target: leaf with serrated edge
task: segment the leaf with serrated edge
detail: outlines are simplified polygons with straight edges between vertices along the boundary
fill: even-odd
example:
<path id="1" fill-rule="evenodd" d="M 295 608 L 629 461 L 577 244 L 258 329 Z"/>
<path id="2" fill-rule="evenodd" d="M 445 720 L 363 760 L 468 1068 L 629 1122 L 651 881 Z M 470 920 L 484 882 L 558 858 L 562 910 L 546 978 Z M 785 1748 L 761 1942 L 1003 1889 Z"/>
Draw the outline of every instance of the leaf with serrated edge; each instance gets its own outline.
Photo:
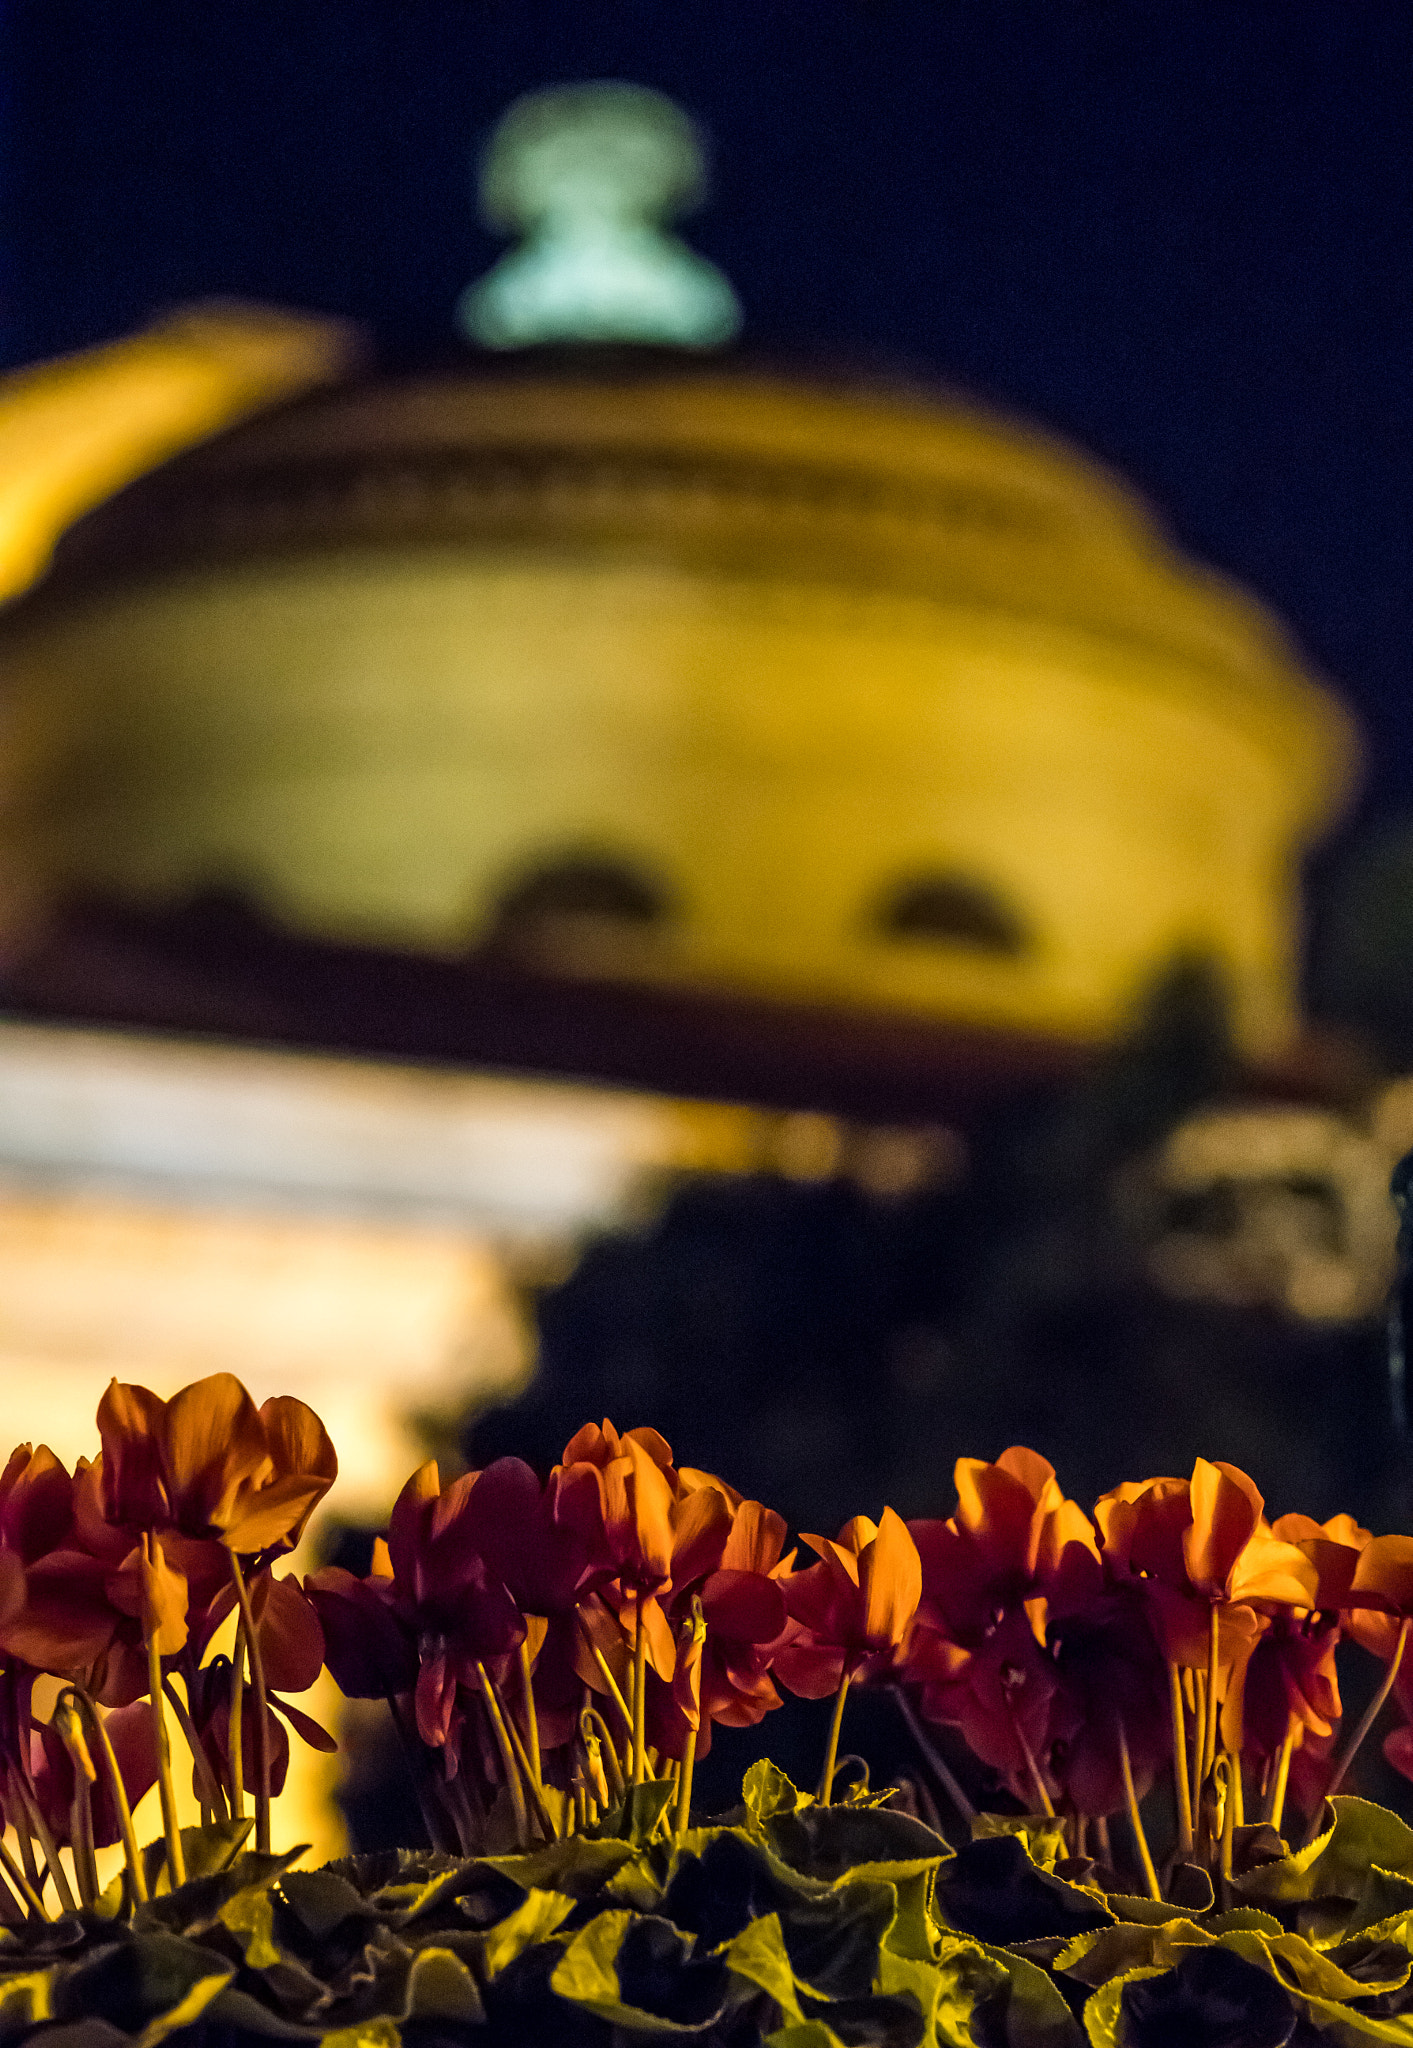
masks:
<path id="1" fill-rule="evenodd" d="M 1165 1970 L 1144 1966 L 1131 1971 L 1121 1977 L 1110 1980 L 1094 1992 L 1083 2008 L 1083 2026 L 1090 2048 L 1124 2048 L 1119 2031 L 1123 1990 L 1130 1983 L 1166 1974 Z"/>
<path id="2" fill-rule="evenodd" d="M 1073 1979 L 1096 1988 L 1113 1978 L 1149 1964 L 1161 1970 L 1172 1968 L 1186 1948 L 1210 1946 L 1214 1937 L 1191 1921 L 1179 1918 L 1156 1926 L 1129 1922 L 1080 1934 L 1055 1956 L 1052 1969 Z"/>
<path id="3" fill-rule="evenodd" d="M 256 1969 L 266 1969 L 280 1963 L 281 1954 L 273 1939 L 273 1900 L 269 1888 L 250 1887 L 237 1893 L 218 1909 L 217 1920 L 239 1940 L 246 1965 Z"/>
<path id="4" fill-rule="evenodd" d="M 750 1922 L 720 1952 L 729 1970 L 768 1995 L 789 2019 L 802 2019 L 793 1975 L 784 1941 L 779 1914 L 770 1913 Z"/>
<path id="5" fill-rule="evenodd" d="M 154 2048 L 171 2033 L 194 2022 L 211 2002 L 231 1981 L 235 1971 L 232 1966 L 223 1972 L 214 1972 L 194 1982 L 179 2001 L 167 2012 L 151 2020 L 136 2038 L 135 2048 Z"/>
<path id="6" fill-rule="evenodd" d="M 51 1968 L 5 1979 L 0 1985 L 0 2037 L 7 2038 L 53 2017 L 53 1993 L 56 1971 Z"/>
<path id="7" fill-rule="evenodd" d="M 364 2021 L 323 2034 L 322 2048 L 401 2048 L 401 2030 L 395 2022 L 386 2018 L 377 2018 Z"/>
<path id="8" fill-rule="evenodd" d="M 418 1951 L 409 1970 L 402 2017 L 434 2018 L 463 2023 L 481 2023 L 486 2018 L 479 1989 L 467 1966 L 447 1948 L 433 1947 Z"/>
<path id="9" fill-rule="evenodd" d="M 494 1978 L 529 1948 L 552 1937 L 577 1902 L 568 1894 L 534 1888 L 511 1913 L 479 1936 L 481 1957 L 488 1981 Z"/>

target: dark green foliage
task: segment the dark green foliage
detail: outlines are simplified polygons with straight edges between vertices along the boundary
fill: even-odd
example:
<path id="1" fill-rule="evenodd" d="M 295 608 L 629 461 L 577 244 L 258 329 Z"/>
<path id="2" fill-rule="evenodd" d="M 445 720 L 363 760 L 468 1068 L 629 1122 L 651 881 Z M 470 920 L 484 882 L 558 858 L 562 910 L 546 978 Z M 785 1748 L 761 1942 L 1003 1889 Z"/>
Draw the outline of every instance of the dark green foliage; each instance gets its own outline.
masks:
<path id="1" fill-rule="evenodd" d="M 7 1931 L 0 1943 L 0 2048 L 260 2048 L 263 2043 L 322 2043 L 333 2048 L 611 2048 L 673 2040 L 726 2048 L 1253 2048 L 1413 2041 L 1413 1829 L 1361 1799 L 1337 1799 L 1310 1850 L 1287 1854 L 1266 1828 L 1244 1829 L 1228 1894 L 1159 1902 L 1103 1890 L 1093 1865 L 1065 1856 L 1054 1822 L 984 1818 L 973 1841 L 956 1849 L 913 1818 L 867 1800 L 823 1810 L 767 1763 L 749 1772 L 737 1814 L 674 1839 L 663 1821 L 613 1815 L 596 1834 L 482 1860 L 390 1851 L 304 1874 L 286 1858 L 234 1855 L 230 1839 L 210 1844 L 203 1875 L 130 1914 L 116 1889 L 100 1911 Z"/>

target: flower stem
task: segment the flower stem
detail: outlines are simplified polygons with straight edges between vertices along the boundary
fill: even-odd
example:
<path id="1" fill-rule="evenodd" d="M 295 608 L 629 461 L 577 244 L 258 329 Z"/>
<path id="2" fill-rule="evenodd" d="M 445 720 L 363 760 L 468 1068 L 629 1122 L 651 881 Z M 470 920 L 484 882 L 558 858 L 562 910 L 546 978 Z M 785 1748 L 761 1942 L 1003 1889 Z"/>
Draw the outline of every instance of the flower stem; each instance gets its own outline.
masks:
<path id="1" fill-rule="evenodd" d="M 15 1828 L 24 1870 L 31 1887 L 42 1896 L 43 1884 L 35 1859 L 33 1842 L 27 1823 L 27 1815 L 23 1815 L 23 1801 L 19 1801 L 22 1811 L 10 1813 L 11 1823 Z M 18 1797 L 18 1788 L 11 1782 L 12 1799 Z"/>
<path id="2" fill-rule="evenodd" d="M 1039 1810 L 1048 1818 L 1054 1818 L 1055 1811 L 1051 1797 L 1039 1769 L 1036 1759 L 1012 1704 L 1008 1696 L 1007 1709 L 1013 1732 L 1024 1759 L 1033 1790 L 1039 1803 Z"/>
<path id="3" fill-rule="evenodd" d="M 52 1835 L 22 1772 L 17 1769 L 13 1775 L 13 1781 L 26 1814 L 30 1832 L 39 1843 L 49 1872 L 53 1878 L 56 1892 L 62 1910 L 71 1913 L 78 1909 Z"/>
<path id="4" fill-rule="evenodd" d="M 503 1767 L 515 1817 L 518 1840 L 523 1849 L 528 1843 L 528 1816 L 521 1774 L 505 1721 L 484 1664 L 478 1660 L 476 1667 Z"/>
<path id="5" fill-rule="evenodd" d="M 605 1722 L 595 1708 L 585 1708 L 581 1715 L 581 1736 L 585 1743 L 595 1794 L 604 1805 L 621 1802 L 625 1789 L 622 1767 Z M 588 1748 L 590 1739 L 598 1746 L 597 1757 Z M 600 1734 L 594 1735 L 592 1723 L 596 1723 Z"/>
<path id="6" fill-rule="evenodd" d="M 194 1769 L 200 1784 L 200 1796 L 203 1804 L 210 1808 L 214 1819 L 224 1819 L 225 1797 L 194 1725 L 190 1712 L 182 1700 L 170 1673 L 164 1680 L 164 1693 L 176 1717 L 193 1760 Z"/>
<path id="7" fill-rule="evenodd" d="M 1217 1727 L 1219 1718 L 1218 1691 L 1219 1665 L 1219 1637 L 1218 1608 L 1214 1601 L 1209 1608 L 1209 1638 L 1206 1695 L 1205 1736 L 1202 1770 L 1202 1780 L 1204 1784 L 1211 1774 L 1215 1763 L 1217 1744 Z"/>
<path id="8" fill-rule="evenodd" d="M 1176 1662 L 1168 1661 L 1173 1744 L 1173 1776 L 1178 1828 L 1178 1854 L 1184 1857 L 1190 1856 L 1194 1845 L 1192 1807 L 1190 1794 L 1186 1740 L 1186 1726 L 1180 1674 Z"/>
<path id="9" fill-rule="evenodd" d="M 0 1841 L 0 1867 L 29 1910 L 39 1919 L 46 1921 L 48 1917 L 37 1891 L 24 1871 L 17 1863 L 7 1845 Z"/>
<path id="10" fill-rule="evenodd" d="M 539 1789 L 543 1788 L 542 1766 L 537 1711 L 533 1686 L 533 1677 L 528 1638 L 524 1638 L 520 1645 L 519 1656 L 523 1695 L 526 1730 L 526 1744 L 534 1784 Z"/>
<path id="11" fill-rule="evenodd" d="M 1391 1691 L 1403 1658 L 1413 1616 L 1405 1616 L 1402 1621 L 1396 1645 L 1380 1685 L 1335 1766 L 1311 1817 L 1304 1846 L 1309 1846 L 1319 1833 L 1324 1802 L 1336 1794 Z"/>
<path id="12" fill-rule="evenodd" d="M 159 1789 L 171 1890 L 175 1891 L 185 1880 L 185 1865 L 176 1808 L 169 1739 L 165 1710 L 160 1657 L 155 1627 L 150 1627 L 146 1640 L 150 1700 L 153 1711 L 157 1756 Z"/>
<path id="13" fill-rule="evenodd" d="M 236 1552 L 230 1551 L 232 1579 L 246 1636 L 256 1717 L 255 1736 L 255 1756 L 257 1777 L 255 1846 L 258 1853 L 269 1854 L 271 1849 L 269 1717 L 262 1655 L 247 1588 Z"/>
<path id="14" fill-rule="evenodd" d="M 683 1757 L 681 1762 L 676 1801 L 675 1832 L 680 1841 L 689 1827 L 690 1808 L 698 1733 L 697 1728 L 689 1728 Z"/>
<path id="15" fill-rule="evenodd" d="M 634 1723 L 632 1713 L 602 1652 L 591 1636 L 581 1613 L 578 1617 L 581 1634 L 605 1682 L 608 1692 L 624 1721 L 626 1742 L 632 1742 Z"/>
<path id="16" fill-rule="evenodd" d="M 75 1686 L 74 1691 L 98 1745 L 118 1821 L 134 1903 L 146 1903 L 149 1895 L 145 1872 L 137 1843 L 131 1808 L 126 1789 L 103 1719 L 94 1701 L 82 1687 Z"/>
<path id="17" fill-rule="evenodd" d="M 636 1603 L 634 1661 L 633 1738 L 632 1786 L 635 1791 L 644 1781 L 647 1763 L 646 1746 L 646 1671 L 647 1637 L 643 1613 L 643 1596 L 640 1589 Z"/>
<path id="18" fill-rule="evenodd" d="M 1233 1874 L 1234 1832 L 1242 1799 L 1237 1759 L 1229 1752 L 1222 1751 L 1223 1778 L 1222 1825 L 1220 1844 L 1219 1872 L 1224 1910 L 1228 1902 Z"/>
<path id="19" fill-rule="evenodd" d="M 245 1689 L 246 1635 L 243 1616 L 238 1618 L 233 1654 L 227 1734 L 229 1800 L 232 1818 L 244 1819 L 243 1702 Z"/>
<path id="20" fill-rule="evenodd" d="M 1117 1724 L 1118 1744 L 1128 1817 L 1149 1897 L 1156 1901 L 1161 1899 L 1161 1890 L 1144 1828 L 1135 1788 L 1127 1739 L 1121 1719 Z"/>
<path id="21" fill-rule="evenodd" d="M 99 1893 L 94 1847 L 91 1789 L 90 1780 L 80 1771 L 76 1771 L 70 1822 L 71 1850 L 81 1899 L 84 1906 L 90 1908 L 96 1903 Z"/>
<path id="22" fill-rule="evenodd" d="M 831 1804 L 833 1782 L 837 1765 L 837 1757 L 844 1707 L 851 1680 L 851 1671 L 845 1666 L 841 1673 L 840 1683 L 836 1694 L 827 1741 L 826 1751 L 819 1783 L 818 1802 L 825 1807 Z"/>
<path id="23" fill-rule="evenodd" d="M 427 1766 L 427 1752 L 409 1731 L 394 1694 L 390 1692 L 384 1695 L 400 1745 L 431 1847 L 435 1851 L 455 1851 L 449 1833 L 452 1823 L 444 1810 L 430 1795 Z"/>
<path id="24" fill-rule="evenodd" d="M 920 1715 L 901 1688 L 895 1688 L 893 1695 L 923 1761 L 935 1776 L 965 1824 L 969 1827 L 976 1817 L 975 1808 L 923 1726 Z"/>
<path id="25" fill-rule="evenodd" d="M 1191 1674 L 1194 1704 L 1193 1743 L 1191 1761 L 1190 1806 L 1195 1832 L 1200 1823 L 1201 1811 L 1202 1767 L 1206 1739 L 1207 1694 L 1205 1673 L 1192 1669 Z"/>
<path id="26" fill-rule="evenodd" d="M 1293 1710 L 1288 1716 L 1287 1730 L 1280 1752 L 1266 1817 L 1278 1833 L 1281 1829 L 1290 1769 L 1298 1723 Z"/>
<path id="27" fill-rule="evenodd" d="M 506 1727 L 516 1757 L 516 1761 L 526 1785 L 546 1842 L 557 1840 L 557 1833 L 540 1785 L 532 1768 L 528 1751 L 501 1692 L 494 1679 L 487 1672 L 487 1679 L 494 1692 L 496 1706 Z"/>

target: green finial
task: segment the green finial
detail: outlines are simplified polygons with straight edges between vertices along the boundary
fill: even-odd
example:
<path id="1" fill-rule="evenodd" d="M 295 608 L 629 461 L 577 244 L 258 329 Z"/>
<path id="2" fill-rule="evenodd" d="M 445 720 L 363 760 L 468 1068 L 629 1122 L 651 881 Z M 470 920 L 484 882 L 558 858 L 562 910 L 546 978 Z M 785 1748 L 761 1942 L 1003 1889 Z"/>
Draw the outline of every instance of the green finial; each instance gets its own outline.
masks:
<path id="1" fill-rule="evenodd" d="M 473 339 L 487 347 L 511 349 L 546 343 L 644 343 L 699 349 L 723 344 L 740 328 L 740 308 L 726 277 L 663 225 L 701 200 L 704 188 L 703 152 L 695 126 L 670 100 L 648 89 L 624 83 L 602 82 L 546 90 L 515 101 L 495 130 L 481 164 L 481 210 L 488 225 L 525 238 L 462 296 L 458 321 Z"/>

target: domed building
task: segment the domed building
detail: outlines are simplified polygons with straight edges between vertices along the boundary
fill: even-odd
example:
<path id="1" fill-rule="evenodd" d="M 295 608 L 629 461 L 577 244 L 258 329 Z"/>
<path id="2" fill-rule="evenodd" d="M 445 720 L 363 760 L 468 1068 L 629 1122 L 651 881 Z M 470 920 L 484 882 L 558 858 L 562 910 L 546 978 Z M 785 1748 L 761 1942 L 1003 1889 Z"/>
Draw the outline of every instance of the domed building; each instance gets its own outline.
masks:
<path id="1" fill-rule="evenodd" d="M 480 350 L 430 374 L 359 378 L 288 401 L 168 461 L 75 526 L 43 583 L 0 626 L 13 744 L 0 822 L 0 866 L 23 879 L 28 938 L 10 949 L 20 1000 L 110 1014 L 760 1096 L 830 1093 L 838 1062 L 938 1078 L 958 1045 L 1005 1064 L 1103 1041 L 1174 956 L 1209 955 L 1229 978 L 1240 1040 L 1254 1058 L 1277 1056 L 1294 1031 L 1298 860 L 1342 802 L 1356 751 L 1350 722 L 1258 604 L 1174 551 L 1147 510 L 1114 478 L 1058 442 L 934 392 L 787 374 L 712 350 L 735 320 L 727 284 L 660 227 L 697 176 L 690 134 L 675 109 L 632 88 L 546 94 L 514 111 L 486 167 L 487 202 L 527 239 L 465 302 Z"/>
<path id="2" fill-rule="evenodd" d="M 557 298 L 541 277 L 528 309 L 481 313 L 504 348 L 429 375 L 354 381 L 288 402 L 168 462 L 76 526 L 39 591 L 10 610 L 2 632 L 12 734 L 0 851 L 34 925 L 74 902 L 160 919 L 216 892 L 237 893 L 285 941 L 368 951 L 376 1005 L 403 1012 L 404 1050 L 513 1056 L 506 989 L 531 1006 L 529 1063 L 594 1069 L 593 1042 L 621 1035 L 622 1008 L 594 1009 L 593 989 L 639 992 L 636 1033 L 681 1033 L 684 1013 L 764 1046 L 861 1017 L 925 1026 L 1073 1045 L 1109 1036 L 1146 982 L 1178 953 L 1208 953 L 1227 971 L 1242 1042 L 1256 1056 L 1276 1053 L 1292 1033 L 1297 860 L 1340 803 L 1354 754 L 1350 722 L 1255 603 L 1174 553 L 1146 510 L 1111 477 L 1060 444 L 936 394 L 789 376 L 661 343 L 639 294 L 595 308 Z M 549 147 L 603 149 L 562 96 L 520 158 L 522 186 Z M 191 962 L 169 1016 L 148 998 L 144 1021 L 190 1023 Z M 462 976 L 431 996 L 417 960 Z M 441 1004 L 467 1020 L 461 1040 L 424 1012 Z M 266 1015 L 246 985 L 227 1022 Z M 557 1046 L 543 987 L 567 1027 Z M 751 1093 L 750 1057 L 727 1077 Z M 597 346 L 546 348 L 587 331 Z"/>

